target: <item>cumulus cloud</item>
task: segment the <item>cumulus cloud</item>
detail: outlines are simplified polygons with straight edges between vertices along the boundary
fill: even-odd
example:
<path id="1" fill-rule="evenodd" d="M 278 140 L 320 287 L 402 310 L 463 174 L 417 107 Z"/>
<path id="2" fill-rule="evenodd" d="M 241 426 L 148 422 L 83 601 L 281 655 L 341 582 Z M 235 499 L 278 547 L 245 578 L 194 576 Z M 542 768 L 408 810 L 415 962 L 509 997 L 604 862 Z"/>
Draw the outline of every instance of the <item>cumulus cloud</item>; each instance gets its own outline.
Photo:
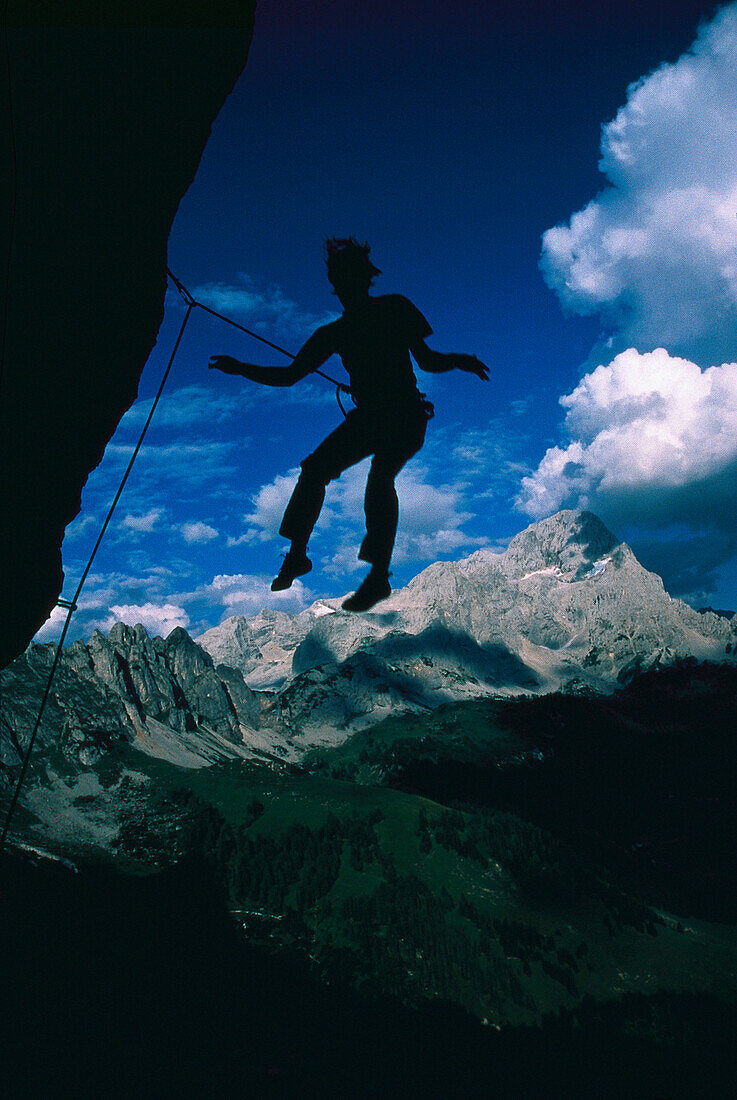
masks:
<path id="1" fill-rule="evenodd" d="M 150 633 L 165 635 L 176 626 L 187 626 L 191 624 L 190 616 L 184 606 L 186 602 L 173 592 L 173 578 L 179 585 L 187 574 L 188 563 L 171 558 L 168 565 L 145 565 L 140 572 L 132 573 L 113 571 L 102 573 L 90 573 L 78 602 L 78 609 L 73 616 L 67 638 L 67 644 L 77 638 L 89 638 L 95 628 L 107 633 L 115 622 L 122 621 L 132 625 L 141 622 Z M 57 640 L 67 611 L 55 608 L 50 618 L 36 635 L 35 641 Z M 81 573 L 85 563 L 65 560 L 66 576 L 73 578 Z"/>
<path id="2" fill-rule="evenodd" d="M 111 613 L 101 621 L 100 628 L 105 632 L 109 631 L 116 622 L 122 622 L 132 626 L 142 624 L 149 634 L 165 637 L 176 627 L 188 628 L 190 620 L 185 608 L 170 603 L 158 604 L 148 602 L 140 605 L 113 605 L 110 609 Z"/>
<path id="3" fill-rule="evenodd" d="M 238 272 L 236 284 L 218 283 L 203 284 L 193 289 L 193 297 L 226 316 L 246 323 L 257 332 L 266 333 L 270 330 L 282 332 L 290 336 L 304 338 L 318 326 L 336 319 L 337 313 L 316 314 L 302 309 L 298 304 L 286 297 L 278 286 L 260 289 L 249 275 Z"/>
<path id="4" fill-rule="evenodd" d="M 135 515 L 127 514 L 120 523 L 121 527 L 129 529 L 137 533 L 149 533 L 154 530 L 163 514 L 163 509 L 155 508 L 141 515 Z"/>
<path id="5" fill-rule="evenodd" d="M 148 565 L 139 573 L 131 574 L 120 571 L 113 571 L 106 573 L 90 573 L 78 603 L 79 615 L 102 610 L 108 611 L 113 604 L 132 604 L 155 601 L 166 602 L 166 593 L 170 590 L 173 571 L 164 566 L 152 566 Z M 83 568 L 80 562 L 76 569 L 71 569 L 75 573 Z"/>
<path id="6" fill-rule="evenodd" d="M 64 622 L 68 614 L 68 610 L 58 606 L 53 608 L 50 616 L 35 635 L 33 641 L 37 643 L 58 642 Z"/>
<path id="7" fill-rule="evenodd" d="M 486 545 L 487 539 L 471 535 L 462 528 L 475 517 L 467 502 L 468 482 L 434 484 L 428 466 L 412 463 L 401 471 L 395 482 L 400 502 L 400 524 L 394 556 L 395 563 L 428 561 L 471 547 Z M 363 567 L 356 557 L 365 529 L 363 502 L 370 461 L 366 460 L 343 473 L 340 479 L 328 484 L 324 505 L 312 540 L 318 552 L 330 540 L 330 550 L 319 559 L 325 572 L 336 575 Z M 255 494 L 253 510 L 244 517 L 247 528 L 243 535 L 228 540 L 228 546 L 265 542 L 278 537 L 278 531 L 284 511 L 299 473 L 297 468 L 284 475 L 279 475 Z"/>
<path id="8" fill-rule="evenodd" d="M 600 167 L 609 185 L 567 224 L 551 228 L 544 234 L 541 266 L 547 282 L 571 311 L 601 315 L 611 334 L 611 354 L 632 346 L 643 352 L 662 346 L 703 366 L 734 359 L 737 342 L 737 41 L 737 4 L 731 4 L 701 29 L 692 48 L 673 64 L 666 64 L 629 87 L 626 103 L 602 132 Z"/>
<path id="9" fill-rule="evenodd" d="M 295 580 L 291 588 L 281 592 L 272 592 L 270 588 L 271 578 L 261 574 L 224 574 L 215 576 L 210 584 L 202 585 L 190 592 L 178 594 L 176 598 L 182 603 L 189 605 L 195 604 L 212 608 L 223 607 L 222 618 L 238 615 L 252 616 L 264 609 L 273 609 L 292 612 L 298 612 L 314 601 L 315 596 L 299 579 Z"/>
<path id="10" fill-rule="evenodd" d="M 564 425 L 571 440 L 566 446 L 549 448 L 535 472 L 523 479 L 517 506 L 535 519 L 567 506 L 589 507 L 618 523 L 666 524 L 675 521 L 731 527 L 737 515 L 737 362 L 703 369 L 688 360 L 671 356 L 662 348 L 643 355 L 631 348 L 584 377 L 572 393 L 560 399 L 567 412 Z"/>
<path id="11" fill-rule="evenodd" d="M 629 86 L 625 105 L 602 130 L 600 169 L 608 181 L 601 193 L 567 222 L 544 233 L 541 267 L 547 282 L 570 311 L 602 317 L 606 336 L 589 357 L 589 371 L 561 402 L 566 411 L 562 443 L 548 449 L 536 469 L 522 479 L 516 507 L 536 519 L 565 506 L 593 508 L 617 531 L 626 535 L 645 563 L 661 572 L 671 590 L 702 601 L 725 563 L 737 557 L 737 205 L 737 4 L 731 3 L 701 28 L 691 50 Z"/>
<path id="12" fill-rule="evenodd" d="M 155 417 L 157 427 L 183 428 L 191 424 L 204 428 L 222 423 L 229 418 L 240 416 L 249 405 L 250 392 L 246 389 L 232 393 L 225 393 L 197 384 L 193 384 L 165 394 L 158 406 Z M 140 430 L 150 413 L 153 401 L 151 397 L 136 401 L 120 422 L 119 431 L 130 429 Z"/>
<path id="13" fill-rule="evenodd" d="M 276 537 L 285 508 L 299 475 L 299 468 L 294 468 L 285 475 L 277 475 L 273 481 L 262 486 L 252 497 L 253 510 L 244 516 L 243 520 L 246 525 L 246 531 L 238 537 L 230 536 L 227 541 L 227 546 L 249 545 L 268 541 Z"/>
<path id="14" fill-rule="evenodd" d="M 94 514 L 80 514 L 67 528 L 65 534 L 65 539 L 73 541 L 87 535 L 92 528 L 96 528 L 100 522 Z"/>
<path id="15" fill-rule="evenodd" d="M 400 504 L 399 527 L 392 560 L 395 565 L 424 563 L 453 555 L 488 544 L 487 537 L 469 534 L 463 527 L 475 516 L 466 506 L 467 485 L 463 483 L 434 485 L 429 482 L 427 467 L 415 466 L 402 471 L 395 482 Z M 365 530 L 363 507 L 363 495 L 368 468 L 366 464 L 345 475 L 326 501 L 326 509 L 319 522 L 336 537 L 336 543 L 320 561 L 326 573 L 337 576 L 367 568 L 365 563 L 359 561 L 357 555 Z"/>
<path id="16" fill-rule="evenodd" d="M 474 512 L 469 506 L 467 482 L 453 482 L 434 484 L 429 481 L 427 468 L 418 465 L 402 471 L 397 480 L 397 490 L 400 501 L 400 525 L 395 552 L 396 563 L 431 561 L 484 545 L 489 541 L 487 537 L 470 535 L 464 528 L 474 517 Z"/>
<path id="17" fill-rule="evenodd" d="M 180 528 L 184 540 L 188 543 L 207 543 L 218 537 L 219 533 L 216 529 L 209 525 L 199 521 L 182 524 Z"/>

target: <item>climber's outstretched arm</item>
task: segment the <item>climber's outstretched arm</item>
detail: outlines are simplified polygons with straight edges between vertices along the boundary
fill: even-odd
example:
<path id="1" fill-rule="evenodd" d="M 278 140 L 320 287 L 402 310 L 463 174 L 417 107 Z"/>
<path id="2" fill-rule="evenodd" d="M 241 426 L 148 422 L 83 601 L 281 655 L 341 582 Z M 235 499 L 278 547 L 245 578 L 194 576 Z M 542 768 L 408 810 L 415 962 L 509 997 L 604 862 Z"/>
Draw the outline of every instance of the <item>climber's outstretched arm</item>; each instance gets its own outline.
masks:
<path id="1" fill-rule="evenodd" d="M 282 387 L 290 386 L 319 368 L 334 352 L 328 326 L 323 326 L 310 337 L 297 354 L 290 365 L 286 367 L 265 367 L 243 362 L 226 355 L 212 356 L 208 365 L 210 369 L 217 369 L 229 374 L 242 376 L 254 382 L 271 386 Z"/>
<path id="2" fill-rule="evenodd" d="M 483 380 L 489 380 L 489 368 L 475 356 L 462 353 L 442 353 L 429 348 L 423 340 L 417 340 L 410 345 L 410 350 L 419 367 L 426 372 L 435 373 L 441 373 L 456 369 L 462 370 L 476 375 Z"/>

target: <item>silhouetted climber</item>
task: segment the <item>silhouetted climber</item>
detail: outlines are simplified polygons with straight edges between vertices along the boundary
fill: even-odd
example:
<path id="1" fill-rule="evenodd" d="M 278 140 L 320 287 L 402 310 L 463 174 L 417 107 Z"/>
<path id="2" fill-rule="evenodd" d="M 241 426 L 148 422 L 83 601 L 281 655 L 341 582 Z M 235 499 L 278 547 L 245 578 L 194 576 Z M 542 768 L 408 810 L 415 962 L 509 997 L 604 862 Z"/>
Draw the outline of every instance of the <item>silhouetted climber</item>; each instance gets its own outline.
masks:
<path id="1" fill-rule="evenodd" d="M 321 327 L 308 339 L 289 367 L 260 367 L 221 355 L 211 357 L 209 367 L 272 386 L 290 386 L 319 368 L 333 354 L 339 354 L 349 375 L 351 396 L 356 406 L 339 426 L 301 464 L 301 473 L 280 525 L 280 534 L 292 542 L 271 590 L 288 589 L 296 577 L 307 574 L 313 566 L 307 555 L 308 541 L 323 504 L 327 483 L 369 455 L 373 456 L 365 493 L 366 534 L 359 552 L 360 559 L 371 564 L 371 570 L 356 592 L 342 603 L 344 610 L 365 611 L 390 595 L 389 567 L 398 521 L 398 501 L 393 481 L 404 465 L 423 445 L 427 421 L 434 413 L 431 405 L 418 390 L 409 352 L 422 370 L 438 374 L 458 367 L 488 381 L 488 368 L 473 355 L 432 351 L 424 341 L 433 332 L 425 318 L 409 300 L 397 294 L 371 297 L 368 292 L 375 276 L 381 273 L 369 259 L 369 246 L 353 239 L 331 238 L 326 243 L 327 275 L 344 310 L 340 319 Z"/>

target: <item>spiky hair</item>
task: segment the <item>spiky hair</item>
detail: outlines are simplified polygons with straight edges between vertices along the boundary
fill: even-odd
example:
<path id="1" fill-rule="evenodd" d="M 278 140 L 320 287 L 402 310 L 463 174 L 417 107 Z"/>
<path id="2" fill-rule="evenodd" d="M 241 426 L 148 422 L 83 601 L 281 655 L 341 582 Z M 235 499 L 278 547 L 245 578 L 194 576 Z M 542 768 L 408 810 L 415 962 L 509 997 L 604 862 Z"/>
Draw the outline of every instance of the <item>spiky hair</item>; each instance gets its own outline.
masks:
<path id="1" fill-rule="evenodd" d="M 381 272 L 369 259 L 370 247 L 367 242 L 362 243 L 352 236 L 348 238 L 329 237 L 325 242 L 325 257 L 329 277 L 347 274 L 366 274 L 370 281 Z"/>

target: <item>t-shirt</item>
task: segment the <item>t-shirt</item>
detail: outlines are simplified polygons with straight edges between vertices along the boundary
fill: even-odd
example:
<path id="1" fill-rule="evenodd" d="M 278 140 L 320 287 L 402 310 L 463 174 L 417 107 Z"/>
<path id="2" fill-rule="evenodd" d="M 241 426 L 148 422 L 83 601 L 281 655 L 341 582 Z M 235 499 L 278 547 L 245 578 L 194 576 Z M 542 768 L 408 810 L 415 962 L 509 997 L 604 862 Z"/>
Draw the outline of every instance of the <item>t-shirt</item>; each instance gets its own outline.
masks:
<path id="1" fill-rule="evenodd" d="M 334 351 L 340 356 L 349 375 L 352 395 L 358 409 L 397 413 L 403 408 L 417 408 L 421 401 L 408 349 L 411 344 L 432 334 L 432 329 L 423 315 L 408 299 L 400 295 L 393 294 L 368 298 L 357 307 L 352 307 L 337 320 L 327 326 Z"/>

